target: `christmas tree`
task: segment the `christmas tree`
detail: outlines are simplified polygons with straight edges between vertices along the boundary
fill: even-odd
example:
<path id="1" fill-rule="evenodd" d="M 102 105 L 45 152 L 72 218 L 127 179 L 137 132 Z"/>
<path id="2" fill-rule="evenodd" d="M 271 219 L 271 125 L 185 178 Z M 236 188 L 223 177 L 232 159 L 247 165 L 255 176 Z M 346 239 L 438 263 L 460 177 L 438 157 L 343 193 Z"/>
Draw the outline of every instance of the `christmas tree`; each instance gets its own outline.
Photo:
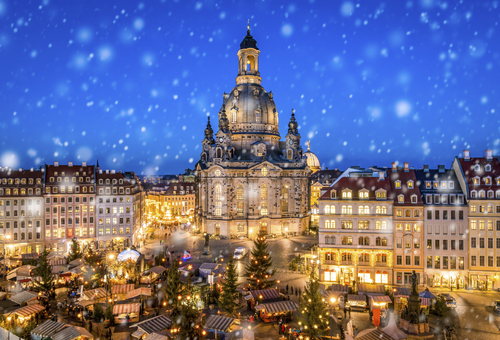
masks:
<path id="1" fill-rule="evenodd" d="M 314 268 L 313 268 L 304 292 L 301 298 L 302 317 L 300 318 L 304 327 L 306 333 L 313 339 L 324 332 L 329 327 L 329 316 L 327 311 L 327 307 L 323 301 L 323 298 L 321 293 L 319 281 L 315 272 Z"/>
<path id="2" fill-rule="evenodd" d="M 174 325 L 171 330 L 174 329 L 174 334 L 176 339 L 204 339 L 203 332 L 204 321 L 198 308 L 199 296 L 194 294 L 193 287 L 189 279 L 188 283 L 184 288 L 184 295 L 179 302 L 179 312 L 178 316 L 172 316 L 172 320 L 174 321 Z"/>
<path id="3" fill-rule="evenodd" d="M 236 311 L 242 306 L 234 300 L 238 299 L 239 293 L 237 290 L 238 286 L 238 276 L 234 262 L 233 258 L 231 256 L 223 278 L 224 280 L 222 286 L 222 292 L 219 298 L 219 304 L 225 312 L 232 316 L 236 314 Z"/>
<path id="4" fill-rule="evenodd" d="M 70 262 L 76 259 L 82 258 L 83 257 L 83 253 L 82 252 L 81 247 L 76 238 L 73 238 L 72 240 L 71 249 L 69 254 L 67 258 L 68 262 Z"/>
<path id="5" fill-rule="evenodd" d="M 54 287 L 55 281 L 54 275 L 52 273 L 52 267 L 49 263 L 47 258 L 49 254 L 49 250 L 45 250 L 41 255 L 39 261 L 40 261 L 37 267 L 36 272 L 37 276 L 42 280 L 38 281 L 36 279 L 33 283 L 34 285 L 34 289 L 40 292 L 47 292 L 51 291 Z"/>
<path id="6" fill-rule="evenodd" d="M 275 275 L 275 270 L 270 268 L 272 265 L 272 260 L 267 249 L 268 245 L 266 238 L 262 233 L 254 241 L 254 247 L 251 252 L 251 258 L 249 263 L 246 267 L 244 276 L 246 277 L 251 290 L 257 290 L 269 288 L 275 285 L 275 280 L 271 278 Z"/>
<path id="7" fill-rule="evenodd" d="M 170 268 L 167 275 L 166 282 L 166 286 L 165 288 L 168 305 L 172 310 L 172 318 L 176 318 L 179 314 L 180 310 L 180 301 L 179 297 L 181 297 L 182 284 L 180 280 L 180 273 L 177 260 L 173 260 Z"/>

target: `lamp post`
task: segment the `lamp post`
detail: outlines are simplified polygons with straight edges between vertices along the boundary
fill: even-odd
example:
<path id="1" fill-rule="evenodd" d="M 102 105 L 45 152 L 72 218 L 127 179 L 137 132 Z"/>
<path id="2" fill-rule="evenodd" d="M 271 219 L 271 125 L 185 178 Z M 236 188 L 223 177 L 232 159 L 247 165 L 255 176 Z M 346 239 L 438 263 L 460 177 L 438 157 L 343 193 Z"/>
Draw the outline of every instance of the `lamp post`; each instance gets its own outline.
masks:
<path id="1" fill-rule="evenodd" d="M 3 265 L 4 265 L 3 277 L 3 281 L 5 281 L 6 277 L 6 257 L 5 242 L 5 238 L 10 239 L 10 235 L 4 235 L 3 240 L 3 253 L 4 261 Z"/>
<path id="2" fill-rule="evenodd" d="M 115 259 L 114 258 L 114 254 L 110 254 L 106 256 L 106 272 L 105 270 L 106 276 L 105 274 L 106 282 L 106 309 L 108 305 L 108 291 L 109 283 L 108 285 L 109 279 L 108 262 L 108 258 L 111 260 Z"/>
<path id="3" fill-rule="evenodd" d="M 330 339 L 333 339 L 333 306 L 336 301 L 337 300 L 333 297 L 331 297 L 329 301 L 330 303 Z"/>

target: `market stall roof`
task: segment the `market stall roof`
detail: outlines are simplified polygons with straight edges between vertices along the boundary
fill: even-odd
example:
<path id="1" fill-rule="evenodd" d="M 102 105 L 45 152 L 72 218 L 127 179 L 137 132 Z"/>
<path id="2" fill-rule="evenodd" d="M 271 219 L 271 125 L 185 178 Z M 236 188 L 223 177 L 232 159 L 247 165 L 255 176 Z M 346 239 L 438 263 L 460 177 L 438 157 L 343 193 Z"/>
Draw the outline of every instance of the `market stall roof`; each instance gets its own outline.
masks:
<path id="1" fill-rule="evenodd" d="M 72 326 L 82 335 L 80 336 L 91 339 L 94 339 L 94 337 L 84 328 L 76 326 Z"/>
<path id="2" fill-rule="evenodd" d="M 130 326 L 131 327 L 138 327 L 138 330 L 131 335 L 136 337 L 135 333 L 142 331 L 142 335 L 146 333 L 149 334 L 167 329 L 171 327 L 172 323 L 171 319 L 164 315 L 161 315 L 148 319 Z"/>
<path id="3" fill-rule="evenodd" d="M 388 335 L 393 339 L 396 340 L 400 340 L 407 339 L 407 334 L 402 331 L 398 328 L 394 319 L 394 313 L 390 313 L 390 316 L 388 324 L 386 327 L 380 329 L 382 332 Z"/>
<path id="4" fill-rule="evenodd" d="M 113 315 L 125 314 L 130 313 L 139 313 L 140 309 L 140 303 L 134 303 L 130 304 L 118 304 L 114 305 L 113 310 Z"/>
<path id="5" fill-rule="evenodd" d="M 164 272 L 165 270 L 166 272 L 166 268 L 160 265 L 158 266 L 153 267 L 148 270 L 150 272 L 152 272 L 158 275 Z"/>
<path id="6" fill-rule="evenodd" d="M 74 304 L 84 307 L 88 307 L 86 306 L 92 305 L 96 303 L 94 300 L 81 300 L 83 301 L 78 301 Z"/>
<path id="7" fill-rule="evenodd" d="M 157 333 L 152 333 L 148 335 L 143 339 L 146 340 L 168 340 L 169 338 L 168 336 Z"/>
<path id="8" fill-rule="evenodd" d="M 263 310 L 265 309 L 267 313 L 274 313 L 287 312 L 297 310 L 298 306 L 295 302 L 291 301 L 278 301 L 280 302 L 261 303 L 254 308 L 257 310 Z"/>
<path id="9" fill-rule="evenodd" d="M 7 292 L 0 292 L 0 300 L 5 300 L 7 296 Z"/>
<path id="10" fill-rule="evenodd" d="M 347 298 L 348 301 L 366 301 L 366 297 L 363 295 L 361 295 L 349 294 Z"/>
<path id="11" fill-rule="evenodd" d="M 338 292 L 347 293 L 349 289 L 349 286 L 345 285 L 337 284 L 332 284 L 330 287 L 329 291 L 332 292 Z"/>
<path id="12" fill-rule="evenodd" d="M 198 268 L 201 270 L 215 270 L 221 265 L 218 263 L 204 263 Z"/>
<path id="13" fill-rule="evenodd" d="M 42 311 L 45 310 L 45 307 L 38 304 L 34 304 L 32 305 L 26 306 L 18 309 L 10 313 L 10 314 L 14 314 L 24 318 Z"/>
<path id="14" fill-rule="evenodd" d="M 364 294 L 368 295 L 373 294 L 380 294 L 384 295 L 385 293 L 385 287 L 382 285 L 363 284 L 359 284 L 358 287 L 358 294 Z"/>
<path id="15" fill-rule="evenodd" d="M 149 288 L 142 287 L 128 292 L 126 296 L 126 299 L 130 299 L 135 298 L 139 296 L 151 296 L 151 289 Z"/>
<path id="16" fill-rule="evenodd" d="M 140 329 L 139 329 L 130 335 L 134 338 L 140 339 L 144 334 L 147 334 L 144 330 Z M 130 327 L 134 327 L 134 325 L 133 325 Z"/>
<path id="17" fill-rule="evenodd" d="M 121 262 L 129 260 L 135 261 L 136 263 L 140 256 L 141 256 L 140 253 L 134 250 L 130 249 L 122 251 L 119 255 L 118 255 L 116 259 Z"/>
<path id="18" fill-rule="evenodd" d="M 382 303 L 380 302 L 392 303 L 392 301 L 389 296 L 383 295 L 378 295 L 376 296 L 370 296 L 370 297 L 374 303 L 375 302 Z"/>
<path id="19" fill-rule="evenodd" d="M 37 253 L 31 253 L 29 254 L 21 254 L 21 258 L 22 260 L 35 259 L 35 260 L 39 258 L 39 254 Z"/>
<path id="20" fill-rule="evenodd" d="M 111 293 L 114 294 L 125 294 L 135 289 L 135 285 L 133 284 L 123 284 L 121 285 L 116 285 L 112 287 Z"/>
<path id="21" fill-rule="evenodd" d="M 394 297 L 399 297 L 408 298 L 410 294 L 410 290 L 409 288 L 401 287 L 394 287 L 393 289 Z"/>
<path id="22" fill-rule="evenodd" d="M 72 340 L 81 336 L 80 332 L 77 330 L 72 326 L 68 326 L 68 327 L 51 336 L 52 340 Z"/>
<path id="23" fill-rule="evenodd" d="M 430 306 L 431 304 L 431 300 L 433 299 L 427 298 L 420 298 L 421 302 L 421 306 Z"/>
<path id="24" fill-rule="evenodd" d="M 80 258 L 69 262 L 68 264 L 71 266 L 78 266 L 82 265 L 86 263 L 84 259 Z"/>
<path id="25" fill-rule="evenodd" d="M 54 267 L 55 266 L 67 265 L 67 263 L 65 259 L 63 258 L 56 258 L 48 260 L 49 264 Z"/>
<path id="26" fill-rule="evenodd" d="M 363 330 L 356 336 L 355 340 L 394 340 L 394 339 L 380 330 L 376 328 L 372 328 L 372 329 Z"/>
<path id="27" fill-rule="evenodd" d="M 83 294 L 82 299 L 89 300 L 97 300 L 101 298 L 105 298 L 106 296 L 106 292 L 105 288 L 97 288 L 92 290 L 84 291 Z"/>
<path id="28" fill-rule="evenodd" d="M 425 289 L 425 290 L 420 293 L 419 292 L 419 297 L 424 298 L 432 299 L 436 299 L 436 296 L 427 289 Z"/>
<path id="29" fill-rule="evenodd" d="M 66 324 L 49 320 L 47 320 L 33 330 L 31 331 L 31 335 L 36 335 L 41 337 L 42 338 L 49 337 L 56 333 L 65 327 L 66 327 Z"/>
<path id="30" fill-rule="evenodd" d="M 252 295 L 252 296 L 254 299 L 259 300 L 259 298 L 261 295 L 263 300 L 275 299 L 280 297 L 278 290 L 274 289 L 265 289 L 263 290 L 253 290 L 248 292 Z"/>
<path id="31" fill-rule="evenodd" d="M 224 332 L 225 333 L 231 326 L 235 321 L 235 319 L 230 317 L 226 317 L 218 315 L 210 315 L 206 321 L 205 326 L 206 329 L 212 329 L 218 331 Z"/>
<path id="32" fill-rule="evenodd" d="M 38 294 L 34 292 L 29 291 L 26 291 L 19 293 L 9 298 L 9 300 L 10 300 L 20 305 L 24 302 L 26 302 L 30 300 L 35 299 L 38 297 Z"/>

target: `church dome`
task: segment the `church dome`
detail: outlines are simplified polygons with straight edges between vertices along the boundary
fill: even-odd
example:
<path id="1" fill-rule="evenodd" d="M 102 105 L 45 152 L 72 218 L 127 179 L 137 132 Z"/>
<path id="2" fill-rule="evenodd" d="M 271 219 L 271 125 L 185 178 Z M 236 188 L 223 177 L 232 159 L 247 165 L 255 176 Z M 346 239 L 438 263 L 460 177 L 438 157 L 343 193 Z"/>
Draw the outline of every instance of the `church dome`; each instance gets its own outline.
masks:
<path id="1" fill-rule="evenodd" d="M 225 95 L 225 104 L 226 114 L 229 121 L 229 126 L 232 133 L 262 133 L 279 134 L 278 119 L 278 113 L 272 97 L 272 93 L 268 93 L 260 84 L 238 84 L 230 93 Z"/>
<path id="2" fill-rule="evenodd" d="M 307 142 L 308 148 L 308 149 L 304 154 L 307 158 L 307 164 L 310 169 L 314 172 L 319 171 L 321 168 L 320 162 L 318 157 L 312 152 L 310 150 L 310 142 Z"/>

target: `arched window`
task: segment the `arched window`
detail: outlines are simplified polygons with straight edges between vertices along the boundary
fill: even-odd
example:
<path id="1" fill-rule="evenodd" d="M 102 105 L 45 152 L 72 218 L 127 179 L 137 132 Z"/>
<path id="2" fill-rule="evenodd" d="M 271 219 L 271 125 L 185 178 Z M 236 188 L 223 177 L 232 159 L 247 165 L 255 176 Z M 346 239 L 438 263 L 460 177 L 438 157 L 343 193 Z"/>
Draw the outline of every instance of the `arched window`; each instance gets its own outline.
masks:
<path id="1" fill-rule="evenodd" d="M 261 121 L 261 115 L 259 111 L 256 111 L 255 114 L 255 121 L 256 123 L 260 123 Z"/>
<path id="2" fill-rule="evenodd" d="M 330 236 L 326 236 L 325 239 L 325 244 L 327 244 L 327 246 L 330 242 Z"/>
<path id="3" fill-rule="evenodd" d="M 387 228 L 387 222 L 386 221 L 382 221 L 381 228 L 381 229 L 386 230 Z"/>
<path id="4" fill-rule="evenodd" d="M 376 239 L 376 246 L 381 246 L 381 239 L 382 238 L 378 237 Z"/>
<path id="5" fill-rule="evenodd" d="M 293 158 L 293 151 L 289 149 L 288 151 L 287 149 L 287 158 L 288 160 L 292 160 Z"/>
<path id="6" fill-rule="evenodd" d="M 222 150 L 221 148 L 217 148 L 216 151 L 216 158 L 222 158 Z"/>
<path id="7" fill-rule="evenodd" d="M 383 206 L 381 208 L 381 213 L 383 214 L 387 214 L 387 207 Z"/>
<path id="8" fill-rule="evenodd" d="M 325 214 L 330 214 L 330 206 L 328 205 L 326 205 L 324 210 Z"/>
<path id="9" fill-rule="evenodd" d="M 329 252 L 327 253 L 325 253 L 325 261 L 330 261 L 332 260 L 332 256 L 330 255 L 333 255 Z"/>
<path id="10" fill-rule="evenodd" d="M 342 214 L 347 214 L 347 206 L 342 206 L 341 211 Z"/>
<path id="11" fill-rule="evenodd" d="M 365 237 L 364 240 L 364 245 L 369 245 L 370 244 L 369 237 Z"/>
<path id="12" fill-rule="evenodd" d="M 376 221 L 376 230 L 380 230 L 381 228 L 381 222 L 380 221 Z"/>
<path id="13" fill-rule="evenodd" d="M 215 187 L 215 215 L 217 216 L 221 216 L 222 214 L 222 189 L 220 184 L 216 184 Z"/>
<path id="14" fill-rule="evenodd" d="M 268 215 L 267 192 L 267 186 L 266 184 L 262 184 L 260 189 L 261 207 L 261 215 L 266 216 Z"/>
<path id="15" fill-rule="evenodd" d="M 236 122 L 236 110 L 233 110 L 232 113 L 232 121 L 233 123 Z"/>
<path id="16" fill-rule="evenodd" d="M 370 214 L 370 211 L 369 206 L 365 206 L 364 209 L 364 214 Z"/>
<path id="17" fill-rule="evenodd" d="M 21 221 L 21 228 L 25 228 L 25 221 Z"/>
<path id="18" fill-rule="evenodd" d="M 351 214 L 353 213 L 352 206 L 348 206 L 347 209 L 347 214 L 353 215 Z"/>
<path id="19" fill-rule="evenodd" d="M 333 236 L 331 238 L 331 244 L 334 245 L 336 244 L 336 238 L 337 237 Z"/>
<path id="20" fill-rule="evenodd" d="M 381 214 L 381 207 L 380 206 L 376 206 L 376 214 Z"/>
<path id="21" fill-rule="evenodd" d="M 387 238 L 385 237 L 383 237 L 381 241 L 381 246 L 387 246 Z"/>
<path id="22" fill-rule="evenodd" d="M 363 236 L 359 237 L 358 241 L 358 245 L 363 245 L 364 238 L 362 237 Z"/>
<path id="23" fill-rule="evenodd" d="M 330 220 L 326 220 L 325 223 L 325 228 L 329 229 L 330 228 L 331 228 Z"/>
<path id="24" fill-rule="evenodd" d="M 288 203 L 289 197 L 289 190 L 288 185 L 284 185 L 282 189 L 282 198 L 281 205 L 282 213 L 288 213 L 289 207 L 289 201 Z"/>
<path id="25" fill-rule="evenodd" d="M 32 232 L 29 232 L 28 235 L 28 239 L 31 240 L 32 240 Z"/>
<path id="26" fill-rule="evenodd" d="M 238 185 L 236 190 L 237 208 L 237 215 L 239 216 L 243 216 L 243 212 L 244 204 L 243 200 L 244 196 L 243 191 L 243 187 L 242 185 Z"/>
<path id="27" fill-rule="evenodd" d="M 363 214 L 364 213 L 364 209 L 363 206 L 359 206 L 358 209 L 358 214 Z"/>
<path id="28" fill-rule="evenodd" d="M 336 210 L 334 205 L 331 205 L 330 208 L 330 212 L 331 214 L 335 214 L 335 212 Z"/>

